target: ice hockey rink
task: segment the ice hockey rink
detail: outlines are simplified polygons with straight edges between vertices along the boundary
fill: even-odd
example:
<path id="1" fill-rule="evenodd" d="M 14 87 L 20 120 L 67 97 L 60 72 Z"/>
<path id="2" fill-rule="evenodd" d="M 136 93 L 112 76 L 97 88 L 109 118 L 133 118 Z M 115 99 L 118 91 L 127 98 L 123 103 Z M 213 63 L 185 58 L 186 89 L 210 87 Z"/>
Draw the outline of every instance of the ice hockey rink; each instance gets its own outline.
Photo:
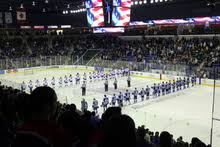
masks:
<path id="1" fill-rule="evenodd" d="M 190 142 L 192 137 L 196 136 L 206 143 L 210 143 L 210 135 L 212 115 L 213 87 L 205 85 L 199 85 L 174 93 L 145 101 L 142 103 L 139 97 L 138 103 L 123 107 L 122 111 L 133 118 L 137 126 L 144 125 L 152 131 L 168 131 L 173 134 L 175 139 L 180 136 L 183 136 L 183 139 Z M 118 94 L 120 91 L 123 92 L 127 89 L 132 92 L 136 86 L 137 89 L 145 88 L 148 84 L 150 87 L 154 83 L 158 83 L 162 82 L 158 79 L 144 78 L 140 76 L 132 76 L 131 81 L 131 87 L 127 88 L 126 77 L 118 77 L 118 89 L 114 91 L 113 84 L 113 80 L 109 81 L 109 92 L 104 92 L 104 81 L 87 82 L 87 91 L 86 96 L 82 97 L 81 94 L 81 85 L 75 85 L 75 81 L 72 86 L 64 86 L 61 88 L 54 88 L 58 96 L 58 100 L 62 103 L 75 103 L 79 110 L 81 107 L 81 102 L 82 98 L 85 98 L 89 106 L 89 110 L 92 110 L 92 101 L 94 97 L 99 101 L 99 105 L 101 105 L 104 93 L 111 99 L 113 93 Z M 2 81 L 6 80 L 18 84 L 24 81 L 27 83 L 32 79 L 34 86 L 37 79 L 42 83 L 43 79 L 47 78 L 49 84 L 53 76 L 56 78 L 56 83 L 58 83 L 58 78 L 72 74 L 74 78 L 77 72 L 82 76 L 85 71 L 88 76 L 89 70 L 70 70 L 52 69 L 50 70 L 45 70 L 26 75 L 26 74 L 19 73 L 2 75 L 0 77 Z M 220 147 L 220 121 L 214 121 L 213 138 L 213 147 Z M 220 87 L 216 88 L 215 115 L 216 119 L 220 117 Z M 101 116 L 102 110 L 100 106 L 99 113 Z"/>

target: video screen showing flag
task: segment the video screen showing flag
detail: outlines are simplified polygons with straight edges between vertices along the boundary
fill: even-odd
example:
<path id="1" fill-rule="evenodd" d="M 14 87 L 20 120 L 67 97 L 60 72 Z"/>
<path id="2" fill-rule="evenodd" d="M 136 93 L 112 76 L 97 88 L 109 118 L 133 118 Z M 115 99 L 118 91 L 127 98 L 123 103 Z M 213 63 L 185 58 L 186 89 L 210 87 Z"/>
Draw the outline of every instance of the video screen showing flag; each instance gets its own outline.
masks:
<path id="1" fill-rule="evenodd" d="M 104 26 L 104 21 L 103 8 L 101 7 L 95 7 L 97 8 L 93 8 L 87 9 L 87 17 L 88 25 L 91 27 L 97 27 Z"/>
<path id="2" fill-rule="evenodd" d="M 130 15 L 131 11 L 130 8 L 122 7 L 114 7 L 113 9 L 112 16 L 112 20 L 113 26 L 125 26 L 129 25 L 130 19 Z"/>
<path id="3" fill-rule="evenodd" d="M 103 6 L 102 0 L 86 0 L 85 2 L 86 8 L 90 8 L 99 7 Z"/>
<path id="4" fill-rule="evenodd" d="M 131 0 L 113 0 L 113 6 L 118 7 L 129 7 L 130 9 L 131 5 Z"/>
<path id="5" fill-rule="evenodd" d="M 93 33 L 124 33 L 124 27 L 100 27 L 98 28 L 93 28 Z"/>

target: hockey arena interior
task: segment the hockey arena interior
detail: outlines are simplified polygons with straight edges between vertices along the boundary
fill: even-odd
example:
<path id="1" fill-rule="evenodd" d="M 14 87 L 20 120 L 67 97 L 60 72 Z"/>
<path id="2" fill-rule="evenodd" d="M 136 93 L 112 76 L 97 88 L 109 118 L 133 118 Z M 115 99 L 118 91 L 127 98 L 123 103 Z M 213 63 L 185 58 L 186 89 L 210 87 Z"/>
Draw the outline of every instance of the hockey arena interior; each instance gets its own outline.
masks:
<path id="1" fill-rule="evenodd" d="M 220 147 L 220 0 L 214 0 L 83 0 L 0 0 L 0 147 Z"/>

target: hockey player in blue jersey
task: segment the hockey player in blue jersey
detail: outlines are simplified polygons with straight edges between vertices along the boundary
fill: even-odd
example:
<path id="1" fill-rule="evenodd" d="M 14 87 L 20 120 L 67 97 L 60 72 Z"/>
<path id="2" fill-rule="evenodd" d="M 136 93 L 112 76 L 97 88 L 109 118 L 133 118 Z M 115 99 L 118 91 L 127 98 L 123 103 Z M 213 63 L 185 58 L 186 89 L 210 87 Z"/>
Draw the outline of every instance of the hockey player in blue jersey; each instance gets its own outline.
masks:
<path id="1" fill-rule="evenodd" d="M 134 97 L 134 103 L 137 103 L 138 91 L 136 87 L 132 94 Z"/>
<path id="2" fill-rule="evenodd" d="M 67 76 L 65 74 L 64 79 L 64 83 L 66 88 L 68 85 L 68 81 L 69 81 Z"/>
<path id="3" fill-rule="evenodd" d="M 161 85 L 162 95 L 165 95 L 165 83 L 163 81 Z"/>
<path id="4" fill-rule="evenodd" d="M 87 111 L 88 107 L 88 104 L 84 98 L 83 98 L 81 102 L 81 111 L 83 112 Z"/>
<path id="5" fill-rule="evenodd" d="M 118 105 L 119 107 L 123 107 L 123 99 L 124 97 L 122 92 L 119 92 L 118 99 L 117 98 Z"/>
<path id="6" fill-rule="evenodd" d="M 53 77 L 51 81 L 52 88 L 55 88 L 55 78 Z"/>
<path id="7" fill-rule="evenodd" d="M 90 84 L 92 81 L 92 74 L 93 73 L 89 72 L 89 78 Z"/>
<path id="8" fill-rule="evenodd" d="M 45 77 L 43 81 L 43 86 L 47 87 L 48 85 L 47 79 Z"/>
<path id="9" fill-rule="evenodd" d="M 33 90 L 33 85 L 32 80 L 30 80 L 28 85 L 30 92 L 31 94 Z"/>
<path id="10" fill-rule="evenodd" d="M 98 107 L 99 109 L 98 102 L 94 97 L 92 107 L 93 107 L 93 111 L 96 113 L 98 113 Z"/>
<path id="11" fill-rule="evenodd" d="M 179 79 L 179 89 L 182 90 L 182 85 L 183 87 L 182 83 L 183 84 L 182 80 L 183 81 L 180 77 Z"/>
<path id="12" fill-rule="evenodd" d="M 150 89 L 147 84 L 145 91 L 146 93 L 146 100 L 148 100 L 150 95 Z"/>
<path id="13" fill-rule="evenodd" d="M 172 88 L 172 84 L 170 80 L 169 81 L 168 86 L 169 90 L 168 90 L 170 94 L 172 91 L 171 92 Z"/>
<path id="14" fill-rule="evenodd" d="M 189 88 L 190 84 L 190 78 L 188 77 L 187 76 L 186 81 L 187 88 Z"/>
<path id="15" fill-rule="evenodd" d="M 113 94 L 111 101 L 111 105 L 114 107 L 116 103 L 117 98 L 116 95 L 117 94 Z"/>
<path id="16" fill-rule="evenodd" d="M 161 86 L 159 82 L 156 86 L 157 94 L 158 98 L 160 96 L 161 92 Z"/>
<path id="17" fill-rule="evenodd" d="M 127 103 L 131 104 L 130 99 L 130 93 L 127 89 L 124 95 L 125 100 L 127 105 L 129 104 Z"/>
<path id="18" fill-rule="evenodd" d="M 40 87 L 40 83 L 38 79 L 37 79 L 35 83 L 35 88 Z"/>
<path id="19" fill-rule="evenodd" d="M 141 95 L 141 101 L 144 101 L 145 93 L 145 91 L 143 87 L 139 93 L 140 97 Z"/>
<path id="20" fill-rule="evenodd" d="M 155 84 L 151 87 L 153 91 L 152 96 L 153 94 L 153 98 L 155 98 L 157 95 L 156 83 L 153 83 Z"/>
<path id="21" fill-rule="evenodd" d="M 186 78 L 184 77 L 182 81 L 183 87 L 184 90 L 186 87 Z"/>
<path id="22" fill-rule="evenodd" d="M 172 87 L 172 92 L 175 92 L 176 84 L 175 80 L 173 80 Z"/>
<path id="23" fill-rule="evenodd" d="M 105 94 L 103 100 L 102 105 L 103 109 L 105 112 L 108 107 L 109 101 L 109 99 Z"/>

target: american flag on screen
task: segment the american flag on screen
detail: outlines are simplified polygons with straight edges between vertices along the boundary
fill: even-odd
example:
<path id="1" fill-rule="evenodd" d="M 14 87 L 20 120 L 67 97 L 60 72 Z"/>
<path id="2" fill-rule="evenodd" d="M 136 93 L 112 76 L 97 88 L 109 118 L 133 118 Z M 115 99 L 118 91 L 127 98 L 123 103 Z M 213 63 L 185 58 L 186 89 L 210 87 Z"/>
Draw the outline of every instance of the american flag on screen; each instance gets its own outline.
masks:
<path id="1" fill-rule="evenodd" d="M 85 4 L 86 6 L 86 8 L 90 8 L 103 6 L 102 1 L 103 0 L 86 0 Z"/>
<path id="2" fill-rule="evenodd" d="M 94 27 L 103 26 L 104 24 L 104 18 L 103 11 L 102 7 L 97 7 L 95 8 L 87 9 L 87 18 L 89 26 Z"/>
<path id="3" fill-rule="evenodd" d="M 194 22 L 196 23 L 209 22 L 215 22 L 215 19 L 211 17 L 196 17 L 198 18 L 193 18 Z"/>
<path id="4" fill-rule="evenodd" d="M 130 8 L 120 7 L 114 7 L 112 14 L 112 21 L 114 26 L 125 26 L 129 25 L 130 19 L 130 12 L 131 12 Z"/>
<path id="5" fill-rule="evenodd" d="M 122 7 L 131 7 L 131 0 L 113 0 L 113 6 Z"/>

